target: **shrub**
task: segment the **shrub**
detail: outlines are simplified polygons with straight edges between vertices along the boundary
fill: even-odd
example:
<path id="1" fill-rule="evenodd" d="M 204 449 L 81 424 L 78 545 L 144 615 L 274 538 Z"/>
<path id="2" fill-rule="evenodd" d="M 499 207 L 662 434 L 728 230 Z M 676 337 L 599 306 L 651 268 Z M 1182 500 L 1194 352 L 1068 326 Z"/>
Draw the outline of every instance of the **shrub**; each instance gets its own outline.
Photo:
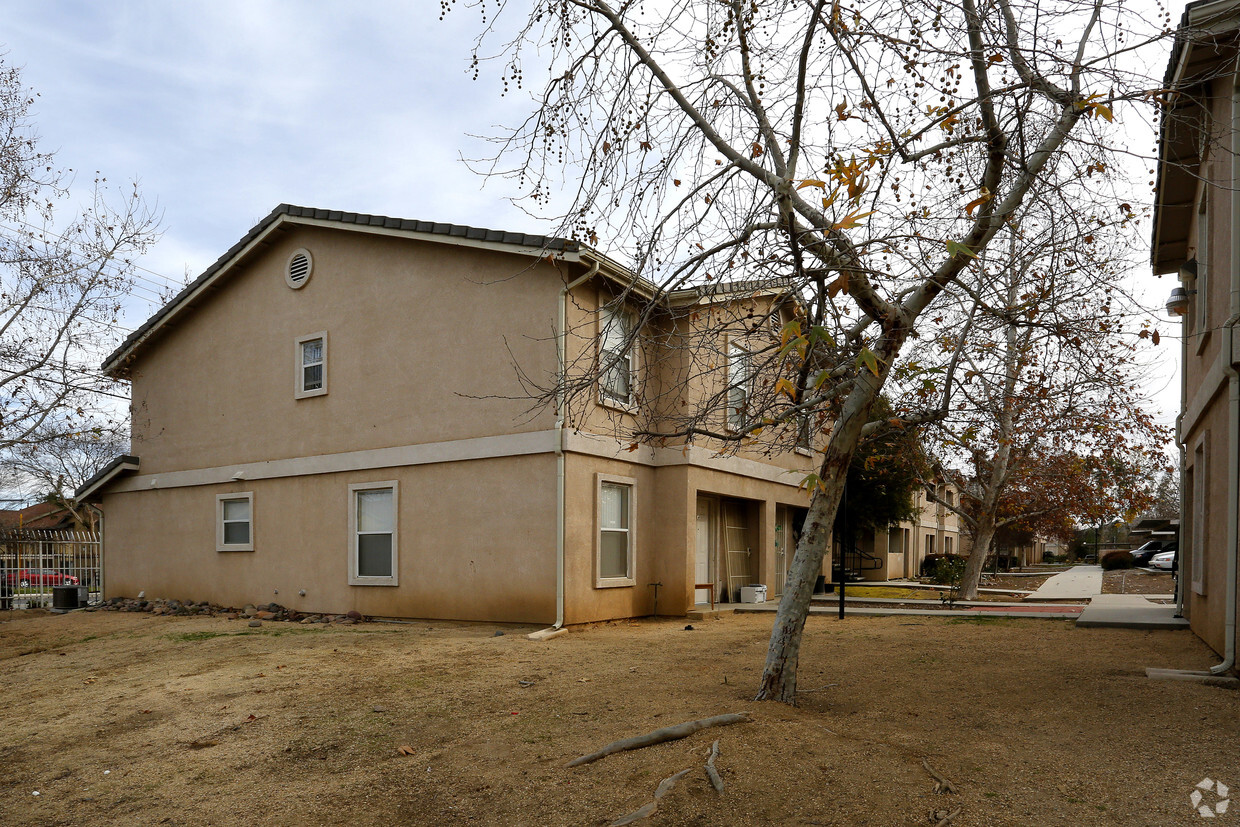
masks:
<path id="1" fill-rule="evenodd" d="M 954 554 L 941 554 L 936 553 L 927 555 L 923 559 L 920 565 L 920 576 L 927 578 L 935 578 L 937 571 L 937 567 L 940 561 L 947 559 L 954 559 L 962 562 L 966 559 L 962 556 Z"/>
<path id="2" fill-rule="evenodd" d="M 958 597 L 962 579 L 966 565 L 964 558 L 956 555 L 942 555 L 936 562 L 934 572 L 934 581 L 939 584 L 949 586 L 948 590 L 939 597 L 950 607 L 954 606 L 955 601 Z"/>
<path id="3" fill-rule="evenodd" d="M 1101 562 L 1101 566 L 1105 571 L 1134 568 L 1135 563 L 1134 556 L 1128 551 L 1124 550 L 1118 550 L 1105 553 L 1102 557 Z"/>

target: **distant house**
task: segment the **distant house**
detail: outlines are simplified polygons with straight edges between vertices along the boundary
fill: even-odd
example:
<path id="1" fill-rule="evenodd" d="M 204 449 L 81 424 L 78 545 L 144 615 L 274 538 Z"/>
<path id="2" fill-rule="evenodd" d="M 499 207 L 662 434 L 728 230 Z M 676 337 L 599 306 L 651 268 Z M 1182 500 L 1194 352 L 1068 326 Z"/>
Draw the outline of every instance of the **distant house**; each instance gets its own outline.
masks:
<path id="1" fill-rule="evenodd" d="M 1237 45 L 1240 34 L 1240 2 L 1190 3 L 1184 13 L 1166 74 L 1152 244 L 1152 263 L 1155 274 L 1174 274 L 1180 281 L 1167 307 L 1181 316 L 1182 397 L 1176 436 L 1181 448 L 1181 487 L 1183 502 L 1179 548 L 1179 599 L 1194 632 L 1225 659 L 1218 671 L 1234 670 L 1240 484 L 1240 342 L 1235 325 L 1240 321 L 1240 162 L 1240 100 L 1234 91 L 1240 84 Z"/>
<path id="2" fill-rule="evenodd" d="M 73 513 L 62 505 L 46 502 L 42 502 L 17 510 L 0 510 L 0 531 L 9 531 L 29 529 L 50 530 L 74 530 L 82 527 Z"/>
<path id="3" fill-rule="evenodd" d="M 296 610 L 472 620 L 577 623 L 652 614 L 679 614 L 711 600 L 736 600 L 743 585 L 765 583 L 770 597 L 779 595 L 808 499 L 799 484 L 816 461 L 808 449 L 723 456 L 701 446 L 639 447 L 617 437 L 641 417 L 661 415 L 644 408 L 642 389 L 681 381 L 686 398 L 729 387 L 724 428 L 744 405 L 744 353 L 732 342 L 728 363 L 688 372 L 671 344 L 692 335 L 693 313 L 670 316 L 662 310 L 748 303 L 750 316 L 780 313 L 776 299 L 759 291 L 684 291 L 655 299 L 653 287 L 584 245 L 562 239 L 281 205 L 123 343 L 103 366 L 108 375 L 131 382 L 132 449 L 80 489 L 79 497 L 102 505 L 108 594 L 204 599 L 232 605 L 274 601 Z M 590 404 L 557 415 L 556 405 L 533 406 L 523 380 L 546 382 L 581 361 L 608 364 Z M 634 322 L 643 303 L 664 302 L 646 317 L 639 346 L 625 351 L 617 332 Z"/>

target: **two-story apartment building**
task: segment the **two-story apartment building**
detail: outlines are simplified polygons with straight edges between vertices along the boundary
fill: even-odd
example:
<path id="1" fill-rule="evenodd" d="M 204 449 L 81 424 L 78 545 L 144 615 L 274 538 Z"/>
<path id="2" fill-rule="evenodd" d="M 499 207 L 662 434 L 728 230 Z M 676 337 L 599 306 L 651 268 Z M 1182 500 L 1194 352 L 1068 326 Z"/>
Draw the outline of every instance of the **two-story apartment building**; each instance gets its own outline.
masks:
<path id="1" fill-rule="evenodd" d="M 727 384 L 728 418 L 745 397 L 742 339 L 729 343 L 729 364 L 691 370 L 681 342 L 698 316 L 749 301 L 749 316 L 779 310 L 761 291 L 685 291 L 658 299 L 668 305 L 640 315 L 650 332 L 628 349 L 621 334 L 654 294 L 653 287 L 584 245 L 561 239 L 280 205 L 106 359 L 105 372 L 132 385 L 132 449 L 84 486 L 78 496 L 101 504 L 105 517 L 106 595 L 150 595 L 231 604 L 276 602 L 296 610 L 404 617 L 576 623 L 653 613 L 680 614 L 700 602 L 737 599 L 741 585 L 763 583 L 777 596 L 808 498 L 798 485 L 815 463 L 810 450 L 720 452 L 701 445 L 645 446 L 623 436 L 651 412 L 643 400 L 705 399 Z M 534 404 L 530 390 L 581 364 L 603 365 L 597 393 L 584 404 Z"/>
<path id="2" fill-rule="evenodd" d="M 1184 12 L 1165 80 L 1151 259 L 1155 275 L 1175 274 L 1180 282 L 1168 303 L 1168 310 L 1182 317 L 1182 395 L 1176 435 L 1181 448 L 1182 517 L 1179 550 L 1179 599 L 1194 632 L 1224 658 L 1217 671 L 1234 670 L 1235 658 L 1238 531 L 1240 512 L 1240 338 L 1235 327 L 1240 321 L 1240 65 L 1237 58 L 1240 41 L 1240 2 L 1191 2 Z"/>
<path id="3" fill-rule="evenodd" d="M 915 516 L 884 531 L 874 532 L 858 539 L 859 555 L 849 559 L 855 567 L 857 575 L 867 581 L 881 581 L 897 579 L 915 579 L 920 575 L 922 563 L 928 554 L 968 554 L 967 544 L 962 544 L 962 535 L 959 516 L 947 507 L 928 498 L 924 489 L 918 488 L 913 495 Z M 940 482 L 936 486 L 936 496 L 949 502 L 954 502 L 959 494 L 953 485 Z"/>

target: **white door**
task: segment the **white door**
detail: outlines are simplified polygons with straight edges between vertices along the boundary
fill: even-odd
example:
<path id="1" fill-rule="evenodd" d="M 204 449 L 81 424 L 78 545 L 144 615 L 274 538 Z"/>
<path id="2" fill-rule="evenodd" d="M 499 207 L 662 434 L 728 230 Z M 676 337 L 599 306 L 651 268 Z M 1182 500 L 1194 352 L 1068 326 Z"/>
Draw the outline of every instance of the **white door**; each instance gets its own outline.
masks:
<path id="1" fill-rule="evenodd" d="M 695 563 L 695 583 L 713 583 L 711 568 L 714 535 L 711 517 L 711 504 L 709 500 L 698 497 L 697 509 Z M 711 597 L 711 589 L 696 589 L 694 599 L 697 604 L 709 604 Z"/>

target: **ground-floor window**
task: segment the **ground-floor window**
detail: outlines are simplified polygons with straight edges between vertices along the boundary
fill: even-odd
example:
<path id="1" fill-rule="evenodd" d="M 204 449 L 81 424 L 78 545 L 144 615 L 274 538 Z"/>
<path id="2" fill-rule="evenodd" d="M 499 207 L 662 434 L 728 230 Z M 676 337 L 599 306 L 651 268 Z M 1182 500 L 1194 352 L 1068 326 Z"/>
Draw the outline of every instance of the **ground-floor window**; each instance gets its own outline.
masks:
<path id="1" fill-rule="evenodd" d="M 398 486 L 396 480 L 349 485 L 349 584 L 354 585 L 397 585 L 398 539 L 397 522 Z"/>
<path id="2" fill-rule="evenodd" d="M 252 516 L 253 500 L 252 491 L 218 495 L 216 501 L 217 551 L 253 551 L 253 520 Z"/>
<path id="3" fill-rule="evenodd" d="M 634 566 L 635 562 L 635 506 L 634 499 L 635 481 L 629 478 L 616 477 L 599 474 L 597 478 L 597 498 L 596 587 L 631 586 L 635 584 Z"/>
<path id="4" fill-rule="evenodd" d="M 926 533 L 925 538 L 924 550 L 926 555 L 935 554 L 935 535 Z"/>

